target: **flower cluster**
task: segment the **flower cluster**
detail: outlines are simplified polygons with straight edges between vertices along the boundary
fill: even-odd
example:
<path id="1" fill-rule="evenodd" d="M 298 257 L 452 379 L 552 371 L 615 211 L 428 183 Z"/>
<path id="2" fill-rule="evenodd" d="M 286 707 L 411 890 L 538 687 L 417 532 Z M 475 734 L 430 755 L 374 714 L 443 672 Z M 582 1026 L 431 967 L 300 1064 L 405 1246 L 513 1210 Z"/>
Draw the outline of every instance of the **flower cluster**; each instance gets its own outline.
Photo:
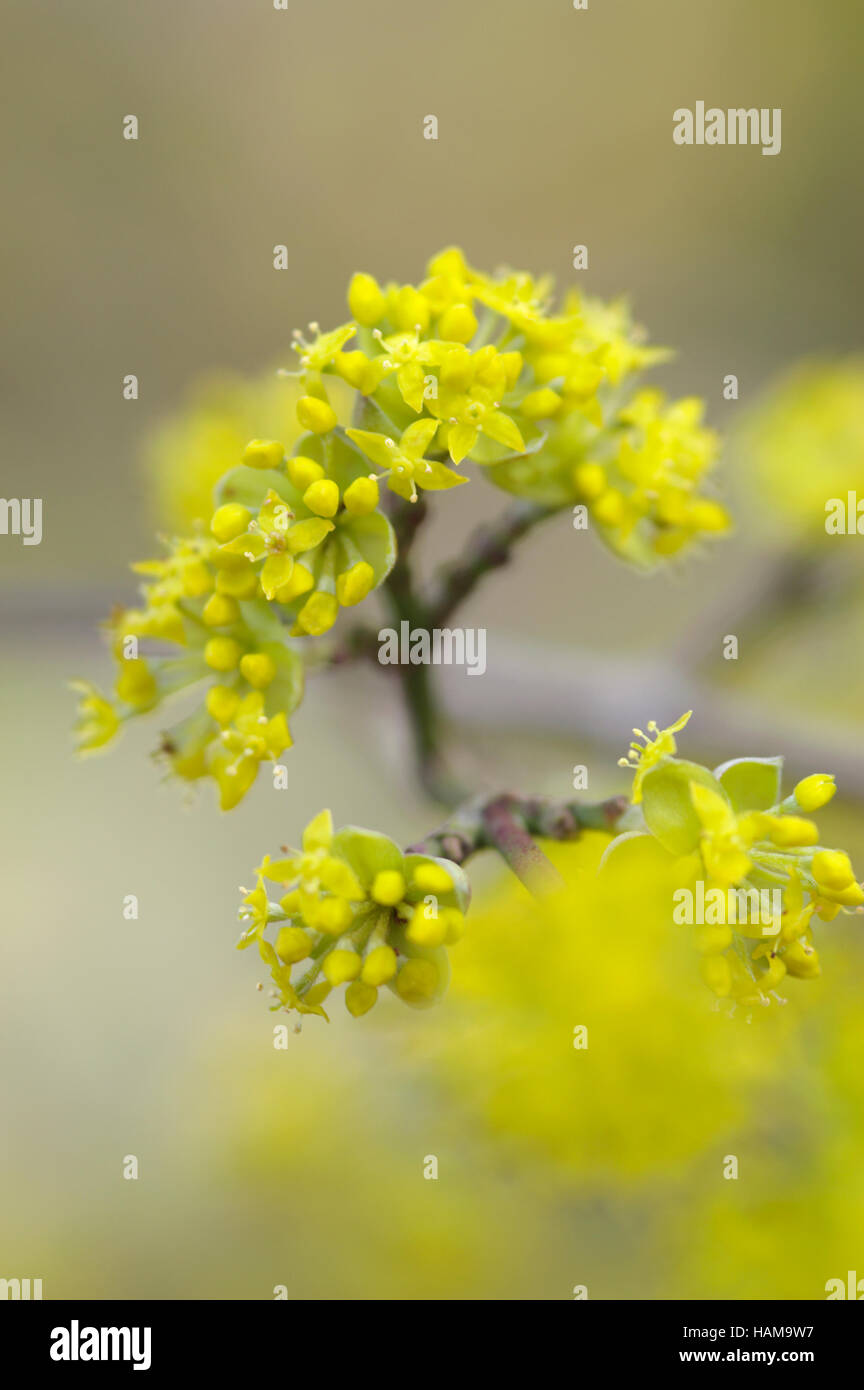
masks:
<path id="1" fill-rule="evenodd" d="M 304 829 L 301 850 L 285 850 L 281 859 L 265 858 L 256 871 L 256 888 L 245 893 L 239 914 L 245 928 L 238 944 L 242 950 L 256 941 L 260 956 L 269 967 L 278 1001 L 272 1008 L 327 1016 L 322 1005 L 333 988 L 346 984 L 345 1007 L 355 1017 L 366 1013 L 376 1004 L 379 988 L 385 984 L 404 1002 L 417 1007 L 429 1006 L 445 992 L 450 974 L 446 948 L 460 939 L 470 894 L 464 870 L 447 859 L 401 851 L 394 841 L 381 834 L 350 826 L 335 832 L 330 811 L 320 812 Z M 284 892 L 277 902 L 270 899 L 266 883 L 278 884 Z M 264 934 L 273 923 L 278 928 L 272 941 Z"/>
<path id="2" fill-rule="evenodd" d="M 81 682 L 82 697 L 77 742 L 82 751 L 91 752 L 109 743 L 124 720 L 151 710 L 179 691 L 207 682 L 200 704 L 163 735 L 159 751 L 176 775 L 190 782 L 209 776 L 216 782 L 223 809 L 234 807 L 253 784 L 262 761 L 275 761 L 292 743 L 287 720 L 303 694 L 303 666 L 298 655 L 285 644 L 281 625 L 254 585 L 239 582 L 246 574 L 213 538 L 170 542 L 167 557 L 134 567 L 146 576 L 139 608 L 117 610 L 106 625 L 117 670 L 113 701 Z"/>
<path id="3" fill-rule="evenodd" d="M 347 291 L 351 319 L 327 332 L 315 324 L 295 338 L 296 363 L 278 379 L 296 418 L 278 435 L 238 444 L 236 390 L 215 422 L 199 403 L 191 428 L 172 432 L 164 448 L 183 448 L 174 472 L 190 474 L 188 491 L 174 501 L 199 516 L 202 481 L 211 482 L 210 459 L 221 469 L 209 515 L 192 534 L 169 542 L 167 556 L 134 567 L 144 576 L 141 607 L 117 611 L 108 626 L 118 670 L 112 699 L 83 684 L 78 736 L 82 753 L 104 746 L 131 716 L 158 709 L 168 697 L 196 685 L 199 699 L 187 717 L 164 733 L 161 749 L 174 773 L 189 781 L 214 779 L 223 809 L 234 807 L 250 788 L 263 761 L 274 762 L 292 742 L 287 721 L 301 700 L 309 640 L 329 634 L 343 609 L 357 606 L 386 581 L 396 559 L 396 537 L 388 515 L 388 494 L 411 504 L 422 492 L 448 491 L 469 481 L 461 466 L 476 463 L 494 484 L 556 509 L 584 503 L 600 536 L 624 558 L 645 566 L 676 553 L 697 535 L 724 531 L 728 521 L 722 507 L 699 490 L 716 453 L 716 440 L 701 424 L 701 404 L 690 399 L 668 405 L 658 392 L 634 389 L 640 371 L 666 354 L 643 345 L 622 304 L 597 304 L 572 294 L 554 311 L 549 280 L 505 271 L 491 277 L 470 267 L 460 251 L 450 248 L 432 259 L 420 284 L 379 284 L 370 274 L 355 274 Z M 259 399 L 268 420 L 275 418 L 271 389 Z"/>
<path id="4" fill-rule="evenodd" d="M 603 865 L 624 869 L 628 855 L 651 839 L 659 857 L 669 861 L 684 894 L 700 888 L 701 917 L 696 919 L 696 943 L 702 954 L 701 975 L 715 995 L 747 1004 L 767 1004 L 785 976 L 811 979 L 821 972 L 812 929 L 816 920 L 829 921 L 842 912 L 858 911 L 864 903 L 864 891 L 845 852 L 821 845 L 818 827 L 809 815 L 829 802 L 836 791 L 833 775 L 813 774 L 798 782 L 791 795 L 781 798 L 782 758 L 744 758 L 731 760 L 713 770 L 677 757 L 676 735 L 690 719 L 689 712 L 665 730 L 650 722 L 647 735 L 634 729 L 635 738 L 620 765 L 634 768 L 632 806 L 625 816 L 627 828 L 608 848 Z"/>

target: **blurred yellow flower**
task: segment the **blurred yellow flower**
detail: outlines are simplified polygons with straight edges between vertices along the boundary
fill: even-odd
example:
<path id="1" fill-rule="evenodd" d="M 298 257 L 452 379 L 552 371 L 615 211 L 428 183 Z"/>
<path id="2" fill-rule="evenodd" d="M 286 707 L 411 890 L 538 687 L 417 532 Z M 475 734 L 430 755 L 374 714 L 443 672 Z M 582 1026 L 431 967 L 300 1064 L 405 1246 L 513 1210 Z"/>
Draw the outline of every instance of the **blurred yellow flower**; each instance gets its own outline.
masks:
<path id="1" fill-rule="evenodd" d="M 791 526 L 798 541 L 820 547 L 827 542 L 825 502 L 835 497 L 845 501 L 849 491 L 864 497 L 864 355 L 830 361 L 802 362 L 776 380 L 742 424 L 734 450 L 744 483 L 760 505 L 766 530 L 782 531 L 786 540 Z"/>
<path id="2" fill-rule="evenodd" d="M 626 873 L 595 876 L 608 837 L 592 831 L 573 845 L 543 844 L 571 885 L 567 893 L 539 904 L 509 885 L 472 912 L 472 929 L 455 955 L 450 1003 L 412 1046 L 417 1053 L 431 1051 L 435 1074 L 470 1117 L 522 1155 L 553 1167 L 564 1181 L 629 1179 L 673 1171 L 673 1166 L 713 1145 L 731 1126 L 741 1123 L 782 1060 L 792 1026 L 789 1009 L 759 1011 L 757 1030 L 712 1009 L 708 995 L 693 989 L 691 942 L 670 924 L 670 897 L 678 881 L 676 865 L 649 836 L 636 840 Z"/>
<path id="3" fill-rule="evenodd" d="M 213 509 L 213 490 L 224 475 L 242 461 L 249 440 L 279 440 L 288 452 L 303 432 L 295 411 L 304 391 L 298 379 L 282 375 L 275 369 L 252 378 L 224 372 L 202 377 L 191 385 L 184 405 L 158 428 L 145 447 L 144 464 L 150 485 L 157 525 L 170 531 L 187 532 L 197 524 L 208 525 Z M 328 396 L 342 425 L 349 423 L 353 393 L 346 384 L 335 378 L 328 378 Z"/>

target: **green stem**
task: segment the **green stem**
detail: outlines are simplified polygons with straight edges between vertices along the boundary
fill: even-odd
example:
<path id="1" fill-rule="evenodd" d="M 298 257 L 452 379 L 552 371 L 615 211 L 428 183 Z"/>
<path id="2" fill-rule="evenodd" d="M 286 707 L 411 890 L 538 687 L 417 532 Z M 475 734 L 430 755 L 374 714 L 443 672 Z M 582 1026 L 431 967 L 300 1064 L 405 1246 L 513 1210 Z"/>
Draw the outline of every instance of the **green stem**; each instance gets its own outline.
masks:
<path id="1" fill-rule="evenodd" d="M 448 771 L 441 752 L 441 724 L 431 668 L 427 665 L 406 663 L 393 668 L 400 678 L 412 729 L 418 775 L 423 786 L 432 799 L 446 806 L 454 806 L 464 798 L 465 793 Z M 390 500 L 390 512 L 397 538 L 399 555 L 383 587 L 397 624 L 407 620 L 411 629 L 429 630 L 432 624 L 430 615 L 415 589 L 409 558 L 417 533 L 427 514 L 427 504 L 421 496 L 413 505 L 395 497 Z"/>

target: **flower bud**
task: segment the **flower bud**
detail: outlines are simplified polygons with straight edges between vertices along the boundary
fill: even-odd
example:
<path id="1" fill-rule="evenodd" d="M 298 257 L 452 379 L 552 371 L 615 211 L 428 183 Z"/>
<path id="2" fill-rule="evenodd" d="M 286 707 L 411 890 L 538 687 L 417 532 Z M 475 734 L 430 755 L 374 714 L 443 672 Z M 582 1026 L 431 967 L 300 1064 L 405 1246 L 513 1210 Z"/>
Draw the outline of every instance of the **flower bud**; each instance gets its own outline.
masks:
<path id="1" fill-rule="evenodd" d="M 414 1006 L 423 1007 L 433 1002 L 440 988 L 441 978 L 437 964 L 432 960 L 417 957 L 405 960 L 402 965 L 396 978 L 395 985 L 396 992 L 403 1001 Z"/>
<path id="2" fill-rule="evenodd" d="M 773 844 L 779 847 L 788 846 L 805 846 L 818 844 L 819 831 L 815 823 L 803 817 L 793 816 L 771 817 L 768 835 Z"/>
<path id="3" fill-rule="evenodd" d="M 261 469 L 275 469 L 280 466 L 284 458 L 284 447 L 281 442 L 270 440 L 254 439 L 247 444 L 243 452 L 243 462 L 248 466 Z"/>
<path id="4" fill-rule="evenodd" d="M 276 952 L 285 964 L 293 964 L 305 959 L 309 956 L 312 943 L 312 939 L 306 931 L 299 927 L 284 927 L 279 931 L 276 941 Z"/>
<path id="5" fill-rule="evenodd" d="M 344 505 L 347 511 L 354 515 L 366 515 L 375 510 L 379 501 L 379 489 L 377 479 L 370 477 L 360 477 L 350 484 L 344 493 L 343 498 Z"/>
<path id="6" fill-rule="evenodd" d="M 310 570 L 301 563 L 295 562 L 290 579 L 276 590 L 275 598 L 279 603 L 288 604 L 314 587 L 314 578 Z"/>
<path id="7" fill-rule="evenodd" d="M 348 293 L 348 306 L 352 315 L 361 325 L 371 326 L 377 323 L 383 316 L 385 308 L 384 296 L 375 278 L 367 274 L 359 272 L 354 274 L 350 283 Z"/>
<path id="8" fill-rule="evenodd" d="M 218 592 L 211 595 L 204 607 L 202 617 L 205 624 L 212 627 L 227 626 L 233 624 L 239 619 L 240 611 L 236 600 L 227 595 Z"/>
<path id="9" fill-rule="evenodd" d="M 276 665 L 272 657 L 266 653 L 248 653 L 241 658 L 239 665 L 241 674 L 254 689 L 264 689 L 271 684 L 277 673 Z"/>
<path id="10" fill-rule="evenodd" d="M 812 863 L 813 875 L 819 885 L 835 891 L 844 889 L 855 881 L 854 872 L 848 855 L 843 851 L 821 850 L 814 855 Z"/>
<path id="11" fill-rule="evenodd" d="M 573 481 L 580 494 L 588 501 L 592 501 L 599 497 L 606 489 L 606 476 L 605 469 L 598 463 L 583 463 L 575 467 L 573 471 Z"/>
<path id="12" fill-rule="evenodd" d="M 445 894 L 453 891 L 453 881 L 449 873 L 439 864 L 431 862 L 415 866 L 412 875 L 412 886 L 422 893 L 435 894 Z"/>
<path id="13" fill-rule="evenodd" d="M 836 792 L 836 786 L 834 776 L 829 774 L 813 774 L 796 783 L 793 794 L 802 811 L 813 812 L 825 805 L 832 799 Z"/>
<path id="14" fill-rule="evenodd" d="M 337 935 L 348 929 L 352 924 L 354 914 L 349 902 L 342 897 L 332 896 L 323 899 L 317 903 L 314 911 L 312 924 L 319 930 L 327 934 Z"/>
<path id="15" fill-rule="evenodd" d="M 217 636 L 209 639 L 204 648 L 204 660 L 212 669 L 221 672 L 228 672 L 236 669 L 243 654 L 243 649 L 239 642 L 229 636 Z"/>
<path id="16" fill-rule="evenodd" d="M 323 973 L 327 981 L 334 987 L 347 982 L 355 980 L 359 974 L 362 965 L 361 958 L 355 950 L 348 948 L 338 947 L 329 952 L 323 963 Z"/>
<path id="17" fill-rule="evenodd" d="M 445 341 L 453 341 L 466 344 L 472 339 L 478 328 L 478 321 L 470 306 L 466 304 L 456 304 L 447 309 L 441 316 L 438 325 L 438 336 Z"/>
<path id="18" fill-rule="evenodd" d="M 378 986 L 387 982 L 396 974 L 397 966 L 397 958 L 394 949 L 387 945 L 381 945 L 374 948 L 365 958 L 361 972 L 361 980 L 371 986 Z"/>
<path id="19" fill-rule="evenodd" d="M 338 603 L 344 607 L 354 606 L 366 598 L 374 586 L 375 580 L 375 573 L 373 568 L 367 561 L 359 561 L 348 570 L 337 576 L 336 586 Z"/>
<path id="20" fill-rule="evenodd" d="M 552 389 L 548 387 L 543 387 L 529 393 L 523 400 L 520 407 L 521 412 L 528 420 L 537 420 L 549 418 L 555 415 L 562 403 L 562 398 Z"/>
<path id="21" fill-rule="evenodd" d="M 375 902 L 385 906 L 394 906 L 401 901 L 405 893 L 405 882 L 402 874 L 394 870 L 382 870 L 376 874 L 372 886 L 370 895 Z"/>
<path id="22" fill-rule="evenodd" d="M 232 540 L 247 530 L 252 513 L 244 506 L 238 503 L 228 503 L 217 508 L 210 520 L 210 530 L 215 539 L 223 544 Z"/>
<path id="23" fill-rule="evenodd" d="M 338 602 L 335 596 L 322 592 L 314 592 L 299 611 L 297 623 L 300 633 L 316 636 L 321 635 L 332 628 L 338 616 Z"/>
<path id="24" fill-rule="evenodd" d="M 423 332 L 428 328 L 431 314 L 429 303 L 419 291 L 409 284 L 401 288 L 396 296 L 393 314 L 397 327 L 404 332 L 410 332 L 416 330 Z"/>
<path id="25" fill-rule="evenodd" d="M 238 693 L 228 687 L 220 685 L 214 685 L 208 690 L 205 702 L 208 713 L 221 725 L 227 725 L 233 717 L 239 704 L 240 697 Z"/>
<path id="26" fill-rule="evenodd" d="M 406 938 L 415 945 L 429 947 L 436 947 L 443 944 L 446 936 L 446 924 L 440 915 L 428 916 L 425 905 L 419 904 L 415 908 L 405 932 Z"/>
<path id="27" fill-rule="evenodd" d="M 797 978 L 807 979 L 817 977 L 821 972 L 818 955 L 814 948 L 806 942 L 797 941 L 790 943 L 783 951 L 783 961 L 789 974 Z"/>
<path id="28" fill-rule="evenodd" d="M 361 1016 L 370 1010 L 375 1005 L 378 995 L 377 988 L 361 980 L 357 979 L 348 985 L 345 994 L 345 1004 L 350 1014 L 355 1017 Z"/>
<path id="29" fill-rule="evenodd" d="M 322 478 L 311 483 L 303 495 L 304 504 L 317 515 L 326 518 L 332 518 L 339 509 L 339 489 L 336 483 L 330 479 Z"/>
<path id="30" fill-rule="evenodd" d="M 732 978 L 730 965 L 726 956 L 721 954 L 705 954 L 700 961 L 700 973 L 704 982 L 713 993 L 719 997 L 725 997 L 729 995 L 732 985 Z"/>
<path id="31" fill-rule="evenodd" d="M 324 435 L 334 428 L 337 422 L 337 417 L 329 403 L 313 396 L 304 396 L 298 401 L 296 409 L 297 419 L 303 428 L 312 432 Z"/>
<path id="32" fill-rule="evenodd" d="M 325 470 L 321 464 L 310 458 L 298 455 L 288 460 L 286 466 L 289 479 L 298 490 L 305 491 L 311 484 L 324 477 Z"/>

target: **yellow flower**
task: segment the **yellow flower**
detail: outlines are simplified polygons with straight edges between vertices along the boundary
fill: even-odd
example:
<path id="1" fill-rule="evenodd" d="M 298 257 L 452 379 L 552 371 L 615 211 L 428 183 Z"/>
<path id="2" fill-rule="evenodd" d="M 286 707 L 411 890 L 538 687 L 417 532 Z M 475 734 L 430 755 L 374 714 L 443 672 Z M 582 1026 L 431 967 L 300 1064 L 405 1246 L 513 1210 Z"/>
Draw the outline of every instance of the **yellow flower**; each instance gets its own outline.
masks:
<path id="1" fill-rule="evenodd" d="M 633 728 L 633 734 L 644 742 L 642 746 L 632 740 L 626 758 L 618 759 L 618 766 L 635 769 L 631 798 L 634 805 L 642 801 L 642 785 L 645 775 L 664 758 L 674 756 L 678 748 L 674 735 L 686 725 L 692 715 L 692 711 L 688 711 L 666 729 L 661 730 L 653 719 L 647 725 L 650 737 L 638 729 Z"/>
<path id="2" fill-rule="evenodd" d="M 757 837 L 757 829 L 752 816 L 747 815 L 739 816 L 734 812 L 726 799 L 710 788 L 694 781 L 690 785 L 692 803 L 702 827 L 700 849 L 708 876 L 722 885 L 734 885 L 745 879 L 752 862 L 748 852 Z"/>
<path id="3" fill-rule="evenodd" d="M 264 559 L 258 578 L 265 597 L 271 600 L 291 580 L 295 556 L 314 550 L 334 528 L 333 522 L 324 517 L 314 517 L 297 521 L 294 512 L 275 490 L 269 488 L 256 517 L 247 512 L 247 523 L 241 533 L 237 533 L 221 547 L 220 554 L 241 557 L 254 565 Z M 311 484 L 307 491 L 324 486 L 324 479 Z"/>
<path id="4" fill-rule="evenodd" d="M 313 342 L 307 342 L 299 330 L 295 330 L 293 348 L 300 358 L 300 362 L 304 371 L 319 373 L 333 363 L 345 345 L 356 333 L 355 325 L 349 323 L 323 334 L 319 331 L 318 324 L 309 324 L 310 329 L 315 335 Z"/>
<path id="5" fill-rule="evenodd" d="M 210 769 L 219 787 L 221 808 L 226 811 L 237 805 L 255 781 L 259 766 L 264 761 L 274 761 L 291 745 L 292 741 L 284 711 L 268 717 L 264 708 L 264 696 L 259 690 L 253 690 L 241 699 L 230 724 L 221 730 L 219 749 L 211 756 Z"/>
<path id="6" fill-rule="evenodd" d="M 475 383 L 467 390 L 442 388 L 437 398 L 429 401 L 429 408 L 439 419 L 448 423 L 447 444 L 451 458 L 457 465 L 474 450 L 481 435 L 514 452 L 522 452 L 526 446 L 517 423 L 500 407 L 500 391 Z"/>
<path id="7" fill-rule="evenodd" d="M 790 525 L 796 534 L 794 540 L 813 548 L 833 547 L 834 539 L 826 530 L 826 502 L 834 497 L 845 500 L 850 490 L 864 496 L 864 356 L 859 354 L 833 360 L 801 362 L 777 378 L 741 423 L 735 457 L 741 460 L 742 480 L 766 521 L 788 542 Z"/>
<path id="8" fill-rule="evenodd" d="M 116 736 L 120 723 L 119 715 L 109 701 L 90 682 L 80 681 L 72 681 L 70 687 L 81 695 L 79 703 L 79 717 L 76 726 L 76 750 L 81 756 L 104 747 Z"/>
<path id="9" fill-rule="evenodd" d="M 325 809 L 309 822 L 302 835 L 302 851 L 272 863 L 267 856 L 257 871 L 272 880 L 301 887 L 305 893 L 314 894 L 321 888 L 347 900 L 361 901 L 364 896 L 363 887 L 349 866 L 329 853 L 334 834 L 331 811 Z"/>
<path id="10" fill-rule="evenodd" d="M 423 457 L 438 428 L 437 420 L 425 418 L 410 424 L 402 434 L 398 444 L 392 439 L 380 433 L 350 428 L 345 432 L 372 461 L 387 470 L 388 485 L 390 489 L 411 502 L 417 501 L 417 487 L 427 490 L 442 490 L 461 485 L 469 480 L 438 461 Z"/>
<path id="11" fill-rule="evenodd" d="M 259 875 L 256 888 L 244 896 L 238 914 L 240 920 L 246 924 L 238 946 L 242 949 L 249 945 L 251 941 L 260 937 L 269 920 L 271 906 L 262 880 Z"/>
<path id="12" fill-rule="evenodd" d="M 425 379 L 424 366 L 430 364 L 440 365 L 446 358 L 450 350 L 445 343 L 434 341 L 422 341 L 417 331 L 400 333 L 384 337 L 378 329 L 373 331 L 383 350 L 383 356 L 377 360 L 385 371 L 395 371 L 398 388 L 404 401 L 417 413 L 423 410 Z"/>

